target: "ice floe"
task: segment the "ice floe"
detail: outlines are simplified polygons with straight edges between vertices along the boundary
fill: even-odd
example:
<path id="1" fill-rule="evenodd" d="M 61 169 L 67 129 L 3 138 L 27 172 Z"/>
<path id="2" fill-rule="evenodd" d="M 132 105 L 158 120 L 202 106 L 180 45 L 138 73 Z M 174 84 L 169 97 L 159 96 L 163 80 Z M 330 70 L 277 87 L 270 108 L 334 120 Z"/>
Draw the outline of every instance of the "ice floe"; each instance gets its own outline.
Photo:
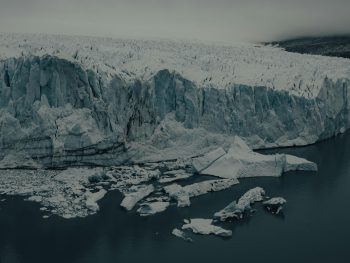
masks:
<path id="1" fill-rule="evenodd" d="M 174 184 L 164 187 L 164 191 L 172 198 L 176 200 L 178 207 L 184 207 L 190 205 L 190 197 L 193 197 L 203 195 L 212 192 L 220 191 L 228 188 L 234 185 L 239 183 L 237 179 L 233 178 L 232 179 L 210 180 L 205 181 L 188 185 L 183 187 L 177 184 Z"/>
<path id="2" fill-rule="evenodd" d="M 207 235 L 211 234 L 226 237 L 232 236 L 232 232 L 233 231 L 224 229 L 218 226 L 213 225 L 213 221 L 214 220 L 210 219 L 194 218 L 196 219 L 190 219 L 190 221 L 184 224 L 182 227 L 183 230 L 191 230 L 193 233 L 198 234 Z"/>
<path id="3" fill-rule="evenodd" d="M 256 202 L 262 201 L 265 194 L 265 190 L 260 187 L 256 187 L 246 192 L 238 201 L 239 202 L 234 201 L 220 211 L 214 214 L 214 220 L 217 221 L 225 221 L 231 219 L 239 219 L 243 217 L 244 213 L 251 210 L 251 205 Z"/>
<path id="4" fill-rule="evenodd" d="M 287 202 L 284 198 L 280 197 L 275 197 L 263 202 L 264 207 L 270 212 L 274 214 L 279 214 L 283 209 L 283 207 Z"/>
<path id="5" fill-rule="evenodd" d="M 286 164 L 284 170 L 284 172 L 291 171 L 317 171 L 317 164 L 316 164 L 305 159 L 290 155 L 287 154 L 286 157 Z"/>
<path id="6" fill-rule="evenodd" d="M 142 204 L 138 210 L 136 211 L 142 216 L 148 216 L 153 215 L 157 213 L 162 212 L 166 210 L 170 204 L 169 202 L 165 202 L 157 201 L 159 202 L 154 202 L 146 203 Z"/>
<path id="7" fill-rule="evenodd" d="M 228 152 L 219 158 L 206 168 L 200 172 L 201 174 L 217 176 L 223 178 L 241 178 L 265 176 L 275 176 L 273 177 L 281 176 L 284 172 L 294 170 L 309 170 L 313 171 L 317 170 L 317 165 L 304 159 L 289 155 L 282 154 L 266 155 L 252 151 L 242 139 L 236 136 Z"/>
<path id="8" fill-rule="evenodd" d="M 188 242 L 193 242 L 192 238 L 188 237 L 186 233 L 183 232 L 183 231 L 176 228 L 172 230 L 172 234 L 175 236 L 180 238 Z"/>
<path id="9" fill-rule="evenodd" d="M 153 185 L 142 185 L 140 186 L 132 186 L 126 194 L 125 192 L 125 196 L 120 205 L 126 209 L 127 210 L 132 210 L 137 203 L 149 195 L 155 190 Z"/>

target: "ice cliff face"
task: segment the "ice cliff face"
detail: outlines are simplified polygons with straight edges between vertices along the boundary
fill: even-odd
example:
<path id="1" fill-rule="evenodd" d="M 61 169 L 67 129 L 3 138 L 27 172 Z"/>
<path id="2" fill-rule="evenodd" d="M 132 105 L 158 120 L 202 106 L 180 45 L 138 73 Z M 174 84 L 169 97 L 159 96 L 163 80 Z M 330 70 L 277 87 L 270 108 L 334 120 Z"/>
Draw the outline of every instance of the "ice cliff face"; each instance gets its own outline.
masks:
<path id="1" fill-rule="evenodd" d="M 177 70 L 176 61 L 169 65 L 165 59 L 176 51 L 160 54 L 165 60 L 161 66 L 152 66 L 145 74 L 124 70 L 121 65 L 108 67 L 100 64 L 95 55 L 78 51 L 69 58 L 65 52 L 69 37 L 62 42 L 52 42 L 55 37 L 46 42 L 37 40 L 34 36 L 12 36 L 2 35 L 3 42 L 0 51 L 4 53 L 0 65 L 0 160 L 16 151 L 26 152 L 37 162 L 47 167 L 79 165 L 110 165 L 138 161 L 140 156 L 170 148 L 171 154 L 162 154 L 158 159 L 179 158 L 200 153 L 203 147 L 227 146 L 235 134 L 243 137 L 255 148 L 278 146 L 305 145 L 327 138 L 347 130 L 350 125 L 348 94 L 350 83 L 349 60 L 334 59 L 323 66 L 324 58 L 291 54 L 272 48 L 270 53 L 262 48 L 249 46 L 245 48 L 261 56 L 261 63 L 253 64 L 252 81 L 246 76 L 239 75 L 229 81 L 219 82 L 209 69 L 207 77 L 217 81 L 207 85 L 198 77 L 203 71 L 196 71 L 182 60 L 178 64 L 187 66 L 195 72 L 192 77 Z M 291 63 L 301 59 L 315 71 L 311 78 L 306 71 L 303 85 L 303 74 L 296 78 L 295 83 L 287 81 L 284 89 L 282 80 L 291 78 L 276 75 L 273 79 L 275 86 L 269 86 L 263 76 L 260 84 L 254 84 L 258 76 L 270 74 L 277 66 L 256 73 L 266 63 L 275 64 L 269 60 L 271 51 L 284 59 L 276 64 L 283 65 L 289 63 L 284 56 L 293 58 Z M 176 148 L 185 141 L 193 145 L 194 149 L 184 152 Z M 136 62 L 126 60 L 126 69 L 130 70 Z M 121 48 L 116 48 L 114 59 L 126 59 L 118 55 Z M 17 39 L 18 43 L 25 41 L 25 45 L 8 46 Z M 206 49 L 216 58 L 216 49 L 211 48 Z M 236 49 L 231 47 L 238 60 L 245 59 L 236 54 Z M 149 54 L 149 46 L 145 45 L 144 53 Z M 51 43 L 62 43 L 60 49 Z M 223 57 L 230 49 L 225 47 Z M 172 44 L 173 48 L 183 44 Z M 101 52 L 101 56 L 106 55 L 106 51 Z M 314 67 L 310 62 L 318 62 Z M 291 69 L 292 74 L 296 74 L 295 69 Z M 141 63 L 145 57 L 139 57 Z M 138 67 L 147 67 L 146 63 Z M 226 72 L 223 65 L 221 72 Z M 237 49 L 245 50 L 243 46 Z"/>

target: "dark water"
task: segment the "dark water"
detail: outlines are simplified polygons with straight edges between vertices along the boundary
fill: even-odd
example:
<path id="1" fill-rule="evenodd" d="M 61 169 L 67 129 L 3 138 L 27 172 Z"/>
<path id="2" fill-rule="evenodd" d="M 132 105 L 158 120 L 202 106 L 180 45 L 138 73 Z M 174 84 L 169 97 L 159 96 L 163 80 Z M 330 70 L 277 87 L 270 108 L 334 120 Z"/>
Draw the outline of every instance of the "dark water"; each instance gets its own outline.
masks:
<path id="1" fill-rule="evenodd" d="M 116 192 L 109 193 L 100 203 L 101 211 L 96 215 L 83 219 L 66 220 L 56 217 L 44 220 L 37 204 L 23 201 L 19 198 L 11 198 L 4 202 L 0 202 L 0 263 L 25 262 L 54 262 L 127 262 L 239 262 L 350 262 L 350 134 L 308 147 L 279 150 L 310 159 L 319 165 L 319 173 L 290 172 L 281 178 L 263 178 L 242 180 L 240 184 L 228 190 L 193 199 L 191 208 L 178 209 L 173 206 L 164 213 L 143 219 L 136 214 L 123 212 L 119 206 L 122 197 Z M 183 218 L 198 217 L 210 218 L 214 212 L 219 210 L 249 189 L 256 186 L 262 186 L 270 196 L 282 196 L 289 200 L 283 217 L 277 217 L 267 213 L 258 205 L 258 210 L 250 220 L 226 224 L 225 227 L 233 230 L 233 235 L 229 240 L 211 236 L 194 236 L 195 243 L 187 243 L 171 235 L 171 230 L 175 227 L 180 227 Z"/>

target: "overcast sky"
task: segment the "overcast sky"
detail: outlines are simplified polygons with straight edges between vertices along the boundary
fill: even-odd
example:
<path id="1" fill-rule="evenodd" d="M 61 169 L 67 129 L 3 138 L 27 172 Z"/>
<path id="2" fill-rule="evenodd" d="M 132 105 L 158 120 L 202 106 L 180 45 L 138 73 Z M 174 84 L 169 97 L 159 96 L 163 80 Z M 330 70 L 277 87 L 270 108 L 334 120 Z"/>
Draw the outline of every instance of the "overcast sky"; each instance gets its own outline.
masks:
<path id="1" fill-rule="evenodd" d="M 152 37 L 187 39 L 199 39 L 223 42 L 240 41 L 266 41 L 302 35 L 335 34 L 350 33 L 350 0 L 0 0 L 0 32 L 28 32 L 89 35 L 120 37 Z"/>

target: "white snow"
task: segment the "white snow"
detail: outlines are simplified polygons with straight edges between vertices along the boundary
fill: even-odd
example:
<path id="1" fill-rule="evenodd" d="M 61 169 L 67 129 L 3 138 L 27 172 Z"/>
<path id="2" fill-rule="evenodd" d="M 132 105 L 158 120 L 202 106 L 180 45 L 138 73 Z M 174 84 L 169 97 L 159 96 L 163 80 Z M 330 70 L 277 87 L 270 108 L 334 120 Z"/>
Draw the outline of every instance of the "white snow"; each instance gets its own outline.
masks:
<path id="1" fill-rule="evenodd" d="M 193 233 L 198 234 L 207 235 L 212 234 L 224 237 L 227 237 L 232 236 L 232 232 L 233 231 L 224 229 L 218 226 L 213 225 L 213 220 L 209 219 L 206 219 L 197 218 L 193 219 L 190 219 L 190 222 L 183 225 L 182 228 L 184 230 L 191 230 Z"/>
<path id="2" fill-rule="evenodd" d="M 147 80 L 154 74 L 163 69 L 170 69 L 178 72 L 186 78 L 195 82 L 198 86 L 207 87 L 224 88 L 229 87 L 233 83 L 243 84 L 251 86 L 263 86 L 286 91 L 301 96 L 315 97 L 318 93 L 325 77 L 337 79 L 348 77 L 350 72 L 350 61 L 345 59 L 296 54 L 287 52 L 274 47 L 245 43 L 234 43 L 230 45 L 207 44 L 198 42 L 120 39 L 32 34 L 0 34 L 1 43 L 0 52 L 0 58 L 18 57 L 22 55 L 31 55 L 42 56 L 48 54 L 79 63 L 88 68 L 95 68 L 100 71 L 108 72 L 112 74 L 116 73 L 127 80 L 132 80 L 136 77 Z"/>

